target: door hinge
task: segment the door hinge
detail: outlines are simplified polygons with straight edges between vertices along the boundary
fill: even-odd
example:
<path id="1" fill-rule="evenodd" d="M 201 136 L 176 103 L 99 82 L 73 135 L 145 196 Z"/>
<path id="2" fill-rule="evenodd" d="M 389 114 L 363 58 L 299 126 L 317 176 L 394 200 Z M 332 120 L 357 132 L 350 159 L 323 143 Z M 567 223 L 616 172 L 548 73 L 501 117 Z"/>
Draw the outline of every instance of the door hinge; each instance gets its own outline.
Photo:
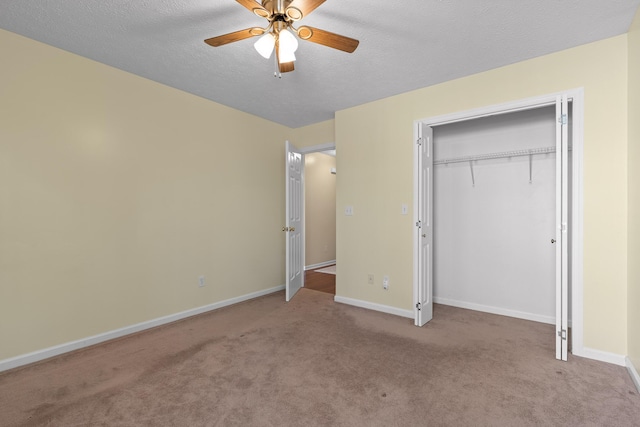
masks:
<path id="1" fill-rule="evenodd" d="M 567 114 L 562 114 L 558 119 L 558 123 L 563 124 L 561 125 L 566 125 L 568 120 Z"/>
<path id="2" fill-rule="evenodd" d="M 563 340 L 567 340 L 567 331 L 564 329 L 563 329 L 559 331 L 558 330 L 557 335 Z"/>
<path id="3" fill-rule="evenodd" d="M 421 311 L 421 304 L 420 302 L 416 304 L 416 307 L 418 311 Z"/>
<path id="4" fill-rule="evenodd" d="M 422 224 L 421 225 L 421 221 L 417 221 L 416 223 L 416 227 L 421 228 Z"/>
<path id="5" fill-rule="evenodd" d="M 420 146 L 422 145 L 422 137 L 421 137 L 417 139 L 416 142 L 417 145 Z"/>

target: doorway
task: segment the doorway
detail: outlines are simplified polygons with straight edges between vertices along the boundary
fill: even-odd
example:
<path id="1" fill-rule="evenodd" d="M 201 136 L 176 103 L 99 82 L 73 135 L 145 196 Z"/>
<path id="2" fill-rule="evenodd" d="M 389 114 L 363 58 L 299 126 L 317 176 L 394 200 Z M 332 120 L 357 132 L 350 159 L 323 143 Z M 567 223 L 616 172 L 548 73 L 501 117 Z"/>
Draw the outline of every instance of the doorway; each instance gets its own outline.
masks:
<path id="1" fill-rule="evenodd" d="M 336 264 L 335 257 L 335 226 L 336 156 L 335 143 L 322 144 L 299 149 L 286 141 L 286 225 L 282 230 L 287 232 L 286 261 L 286 300 L 289 301 L 302 286 L 335 295 Z"/>
<path id="2" fill-rule="evenodd" d="M 311 289 L 335 295 L 336 267 L 336 150 L 330 150 L 304 154 L 305 171 L 304 176 L 304 192 L 305 270 L 305 287 Z"/>
<path id="3" fill-rule="evenodd" d="M 434 296 L 438 298 L 436 302 L 556 324 L 556 357 L 565 361 L 568 347 L 568 310 L 573 307 L 573 328 L 572 341 L 574 353 L 582 347 L 582 202 L 582 90 L 568 92 L 429 119 L 416 122 L 416 137 L 414 186 L 416 230 L 414 241 L 414 293 L 416 324 L 421 325 L 431 319 Z M 508 127 L 496 130 L 489 128 L 489 139 L 482 141 L 482 126 L 494 127 L 501 122 L 509 123 L 519 116 L 524 119 L 524 134 L 533 134 L 533 139 L 522 138 L 526 147 L 511 143 Z M 531 280 L 545 283 L 542 290 L 532 288 L 525 266 L 527 261 L 547 264 Z M 477 134 L 465 133 L 470 140 L 449 138 L 451 144 L 433 147 L 439 133 L 445 142 L 450 135 L 466 128 L 475 128 Z M 493 260 L 493 270 L 483 259 L 497 248 L 503 253 Z M 525 228 L 522 239 L 513 239 L 514 230 Z M 510 310 L 504 309 L 506 301 L 516 306 Z M 518 289 L 514 284 L 514 277 L 523 282 Z M 542 125 L 538 132 L 534 123 L 537 119 Z M 570 283 L 573 288 L 570 302 L 568 291 Z M 537 224 L 518 224 L 518 221 L 533 222 Z M 440 185 L 434 185 L 435 179 L 441 179 Z M 438 229 L 438 217 L 443 228 Z M 527 317 L 526 312 L 538 312 Z M 569 152 L 570 138 L 573 151 Z"/>

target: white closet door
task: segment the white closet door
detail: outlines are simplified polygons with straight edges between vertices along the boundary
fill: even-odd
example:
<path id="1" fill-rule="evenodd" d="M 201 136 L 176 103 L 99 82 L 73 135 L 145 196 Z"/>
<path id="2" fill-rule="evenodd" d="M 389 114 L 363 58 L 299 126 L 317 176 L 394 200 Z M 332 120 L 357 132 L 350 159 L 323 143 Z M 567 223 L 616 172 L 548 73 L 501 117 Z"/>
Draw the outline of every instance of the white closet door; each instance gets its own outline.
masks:
<path id="1" fill-rule="evenodd" d="M 433 181 L 433 128 L 420 123 L 418 124 L 417 159 L 416 171 L 419 175 L 417 194 L 417 218 L 416 227 L 418 247 L 417 274 L 418 281 L 415 312 L 415 325 L 422 326 L 433 318 Z"/>
<path id="2" fill-rule="evenodd" d="M 567 95 L 557 97 L 556 103 L 556 233 L 555 243 L 556 247 L 556 359 L 566 361 L 568 350 L 568 228 L 568 120 L 569 116 Z"/>

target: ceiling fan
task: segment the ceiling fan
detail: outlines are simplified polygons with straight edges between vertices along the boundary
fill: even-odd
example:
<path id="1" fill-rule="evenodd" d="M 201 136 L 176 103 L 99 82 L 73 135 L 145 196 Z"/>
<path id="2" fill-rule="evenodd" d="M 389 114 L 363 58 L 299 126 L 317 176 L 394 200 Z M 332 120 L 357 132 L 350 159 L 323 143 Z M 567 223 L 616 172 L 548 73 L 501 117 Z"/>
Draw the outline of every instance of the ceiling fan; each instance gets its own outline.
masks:
<path id="1" fill-rule="evenodd" d="M 205 43 L 215 47 L 257 36 L 261 36 L 254 45 L 257 51 L 264 57 L 268 59 L 274 50 L 277 67 L 280 73 L 294 71 L 295 51 L 299 45 L 294 33 L 298 38 L 350 53 L 357 48 L 359 41 L 354 39 L 309 26 L 302 26 L 295 28 L 293 24 L 308 15 L 327 0 L 263 0 L 259 3 L 255 0 L 235 0 L 240 4 L 257 15 L 268 20 L 268 24 L 265 28 L 253 27 L 211 38 L 205 40 Z"/>

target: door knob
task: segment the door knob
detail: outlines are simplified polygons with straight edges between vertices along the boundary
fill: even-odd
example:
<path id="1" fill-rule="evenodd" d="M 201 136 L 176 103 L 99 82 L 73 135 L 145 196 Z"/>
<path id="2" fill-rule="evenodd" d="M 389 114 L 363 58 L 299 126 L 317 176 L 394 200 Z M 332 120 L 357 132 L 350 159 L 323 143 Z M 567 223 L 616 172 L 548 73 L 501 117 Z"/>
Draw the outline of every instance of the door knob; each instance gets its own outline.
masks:
<path id="1" fill-rule="evenodd" d="M 289 231 L 289 228 L 288 227 L 284 227 L 283 226 L 282 231 Z"/>
<path id="2" fill-rule="evenodd" d="M 294 232 L 295 231 L 295 227 L 290 227 L 289 231 Z"/>
<path id="3" fill-rule="evenodd" d="M 555 239 L 551 239 L 551 242 L 552 244 L 556 242 L 556 240 Z"/>

